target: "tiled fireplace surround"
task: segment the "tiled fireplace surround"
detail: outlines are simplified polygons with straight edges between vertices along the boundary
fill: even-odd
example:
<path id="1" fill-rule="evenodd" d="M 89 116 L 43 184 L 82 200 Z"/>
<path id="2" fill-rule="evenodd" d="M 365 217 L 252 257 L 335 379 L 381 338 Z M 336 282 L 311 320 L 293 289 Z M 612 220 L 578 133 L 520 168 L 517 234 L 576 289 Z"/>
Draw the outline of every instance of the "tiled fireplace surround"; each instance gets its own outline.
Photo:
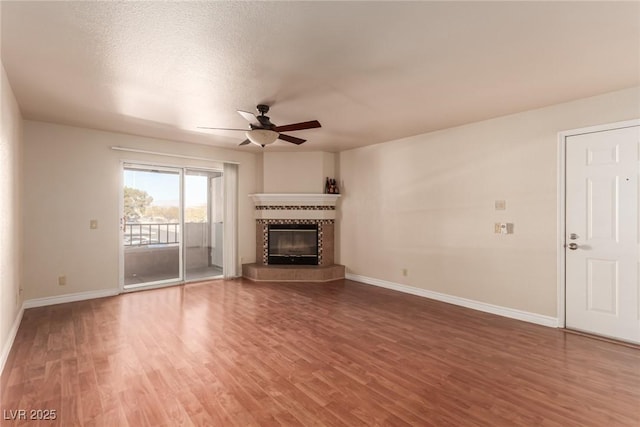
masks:
<path id="1" fill-rule="evenodd" d="M 256 230 L 256 263 L 243 265 L 243 276 L 256 281 L 330 281 L 344 278 L 345 272 L 344 266 L 335 264 L 334 259 L 335 242 L 334 225 L 336 210 L 336 205 L 339 195 L 321 194 L 252 194 L 252 198 L 255 206 Z M 284 265 L 268 265 L 268 228 L 269 224 L 318 224 L 318 266 Z"/>

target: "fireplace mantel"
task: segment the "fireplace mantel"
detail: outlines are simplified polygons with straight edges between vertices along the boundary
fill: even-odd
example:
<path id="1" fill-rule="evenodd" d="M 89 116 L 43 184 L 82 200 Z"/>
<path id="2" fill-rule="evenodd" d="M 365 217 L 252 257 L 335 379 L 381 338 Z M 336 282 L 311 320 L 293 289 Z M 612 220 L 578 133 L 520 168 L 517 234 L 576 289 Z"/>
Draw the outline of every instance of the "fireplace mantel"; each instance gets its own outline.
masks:
<path id="1" fill-rule="evenodd" d="M 285 206 L 289 205 L 310 206 L 335 206 L 340 196 L 339 194 L 307 193 L 293 194 L 295 193 L 258 193 L 248 195 L 253 201 L 256 206 Z"/>
<path id="2" fill-rule="evenodd" d="M 315 194 L 311 193 L 299 194 L 284 193 L 280 194 L 272 193 L 264 194 L 253 194 L 249 195 L 252 199 L 255 205 L 255 220 L 261 220 L 284 219 L 295 220 L 334 220 L 336 217 L 336 205 L 340 195 L 336 194 Z"/>

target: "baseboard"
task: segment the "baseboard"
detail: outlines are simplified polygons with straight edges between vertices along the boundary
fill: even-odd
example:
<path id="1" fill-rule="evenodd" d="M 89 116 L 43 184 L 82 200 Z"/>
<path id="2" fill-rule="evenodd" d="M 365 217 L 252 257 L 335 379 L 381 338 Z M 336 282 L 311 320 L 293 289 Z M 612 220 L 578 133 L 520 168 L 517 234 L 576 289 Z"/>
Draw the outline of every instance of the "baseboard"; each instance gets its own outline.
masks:
<path id="1" fill-rule="evenodd" d="M 25 309 L 59 304 L 106 297 L 115 296 L 119 294 L 121 290 L 117 289 L 108 289 L 75 293 L 49 297 L 40 298 L 25 300 L 24 305 Z"/>
<path id="2" fill-rule="evenodd" d="M 524 311 L 477 301 L 432 291 L 396 283 L 364 276 L 347 273 L 345 278 L 366 284 L 372 285 L 427 298 L 452 304 L 505 317 L 554 328 L 560 327 L 557 318 Z"/>
<path id="3" fill-rule="evenodd" d="M 24 303 L 20 309 L 15 319 L 11 329 L 2 349 L 2 353 L 0 355 L 0 376 L 3 371 L 10 352 L 12 348 L 15 339 L 23 316 L 24 310 Z"/>

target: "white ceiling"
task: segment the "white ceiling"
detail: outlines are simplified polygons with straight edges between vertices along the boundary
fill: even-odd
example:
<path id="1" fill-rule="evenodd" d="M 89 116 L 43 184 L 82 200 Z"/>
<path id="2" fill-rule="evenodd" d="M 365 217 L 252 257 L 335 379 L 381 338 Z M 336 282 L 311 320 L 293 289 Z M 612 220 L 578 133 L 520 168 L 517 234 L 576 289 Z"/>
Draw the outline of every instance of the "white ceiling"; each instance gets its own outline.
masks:
<path id="1" fill-rule="evenodd" d="M 311 150 L 340 151 L 625 88 L 640 85 L 640 2 L 162 2 L 2 2 L 2 60 L 25 118 L 246 150 L 261 150 L 254 146 L 237 147 L 244 138 L 242 132 L 202 131 L 197 126 L 248 127 L 235 110 L 254 111 L 258 102 L 273 105 L 269 116 L 276 125 L 318 119 L 323 128 L 289 133 L 309 140 L 302 147 L 279 141 L 266 150 Z"/>

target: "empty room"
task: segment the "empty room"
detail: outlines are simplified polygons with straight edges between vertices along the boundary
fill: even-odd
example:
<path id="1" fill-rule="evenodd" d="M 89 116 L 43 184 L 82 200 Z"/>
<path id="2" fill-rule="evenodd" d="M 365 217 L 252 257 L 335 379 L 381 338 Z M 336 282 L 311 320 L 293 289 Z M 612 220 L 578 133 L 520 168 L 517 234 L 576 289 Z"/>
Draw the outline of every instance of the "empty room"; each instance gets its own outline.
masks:
<path id="1" fill-rule="evenodd" d="M 65 2 L 1 0 L 0 7 L 1 62 L 0 203 L 0 426 L 83 426 L 640 426 L 640 2 L 331 1 Z"/>

